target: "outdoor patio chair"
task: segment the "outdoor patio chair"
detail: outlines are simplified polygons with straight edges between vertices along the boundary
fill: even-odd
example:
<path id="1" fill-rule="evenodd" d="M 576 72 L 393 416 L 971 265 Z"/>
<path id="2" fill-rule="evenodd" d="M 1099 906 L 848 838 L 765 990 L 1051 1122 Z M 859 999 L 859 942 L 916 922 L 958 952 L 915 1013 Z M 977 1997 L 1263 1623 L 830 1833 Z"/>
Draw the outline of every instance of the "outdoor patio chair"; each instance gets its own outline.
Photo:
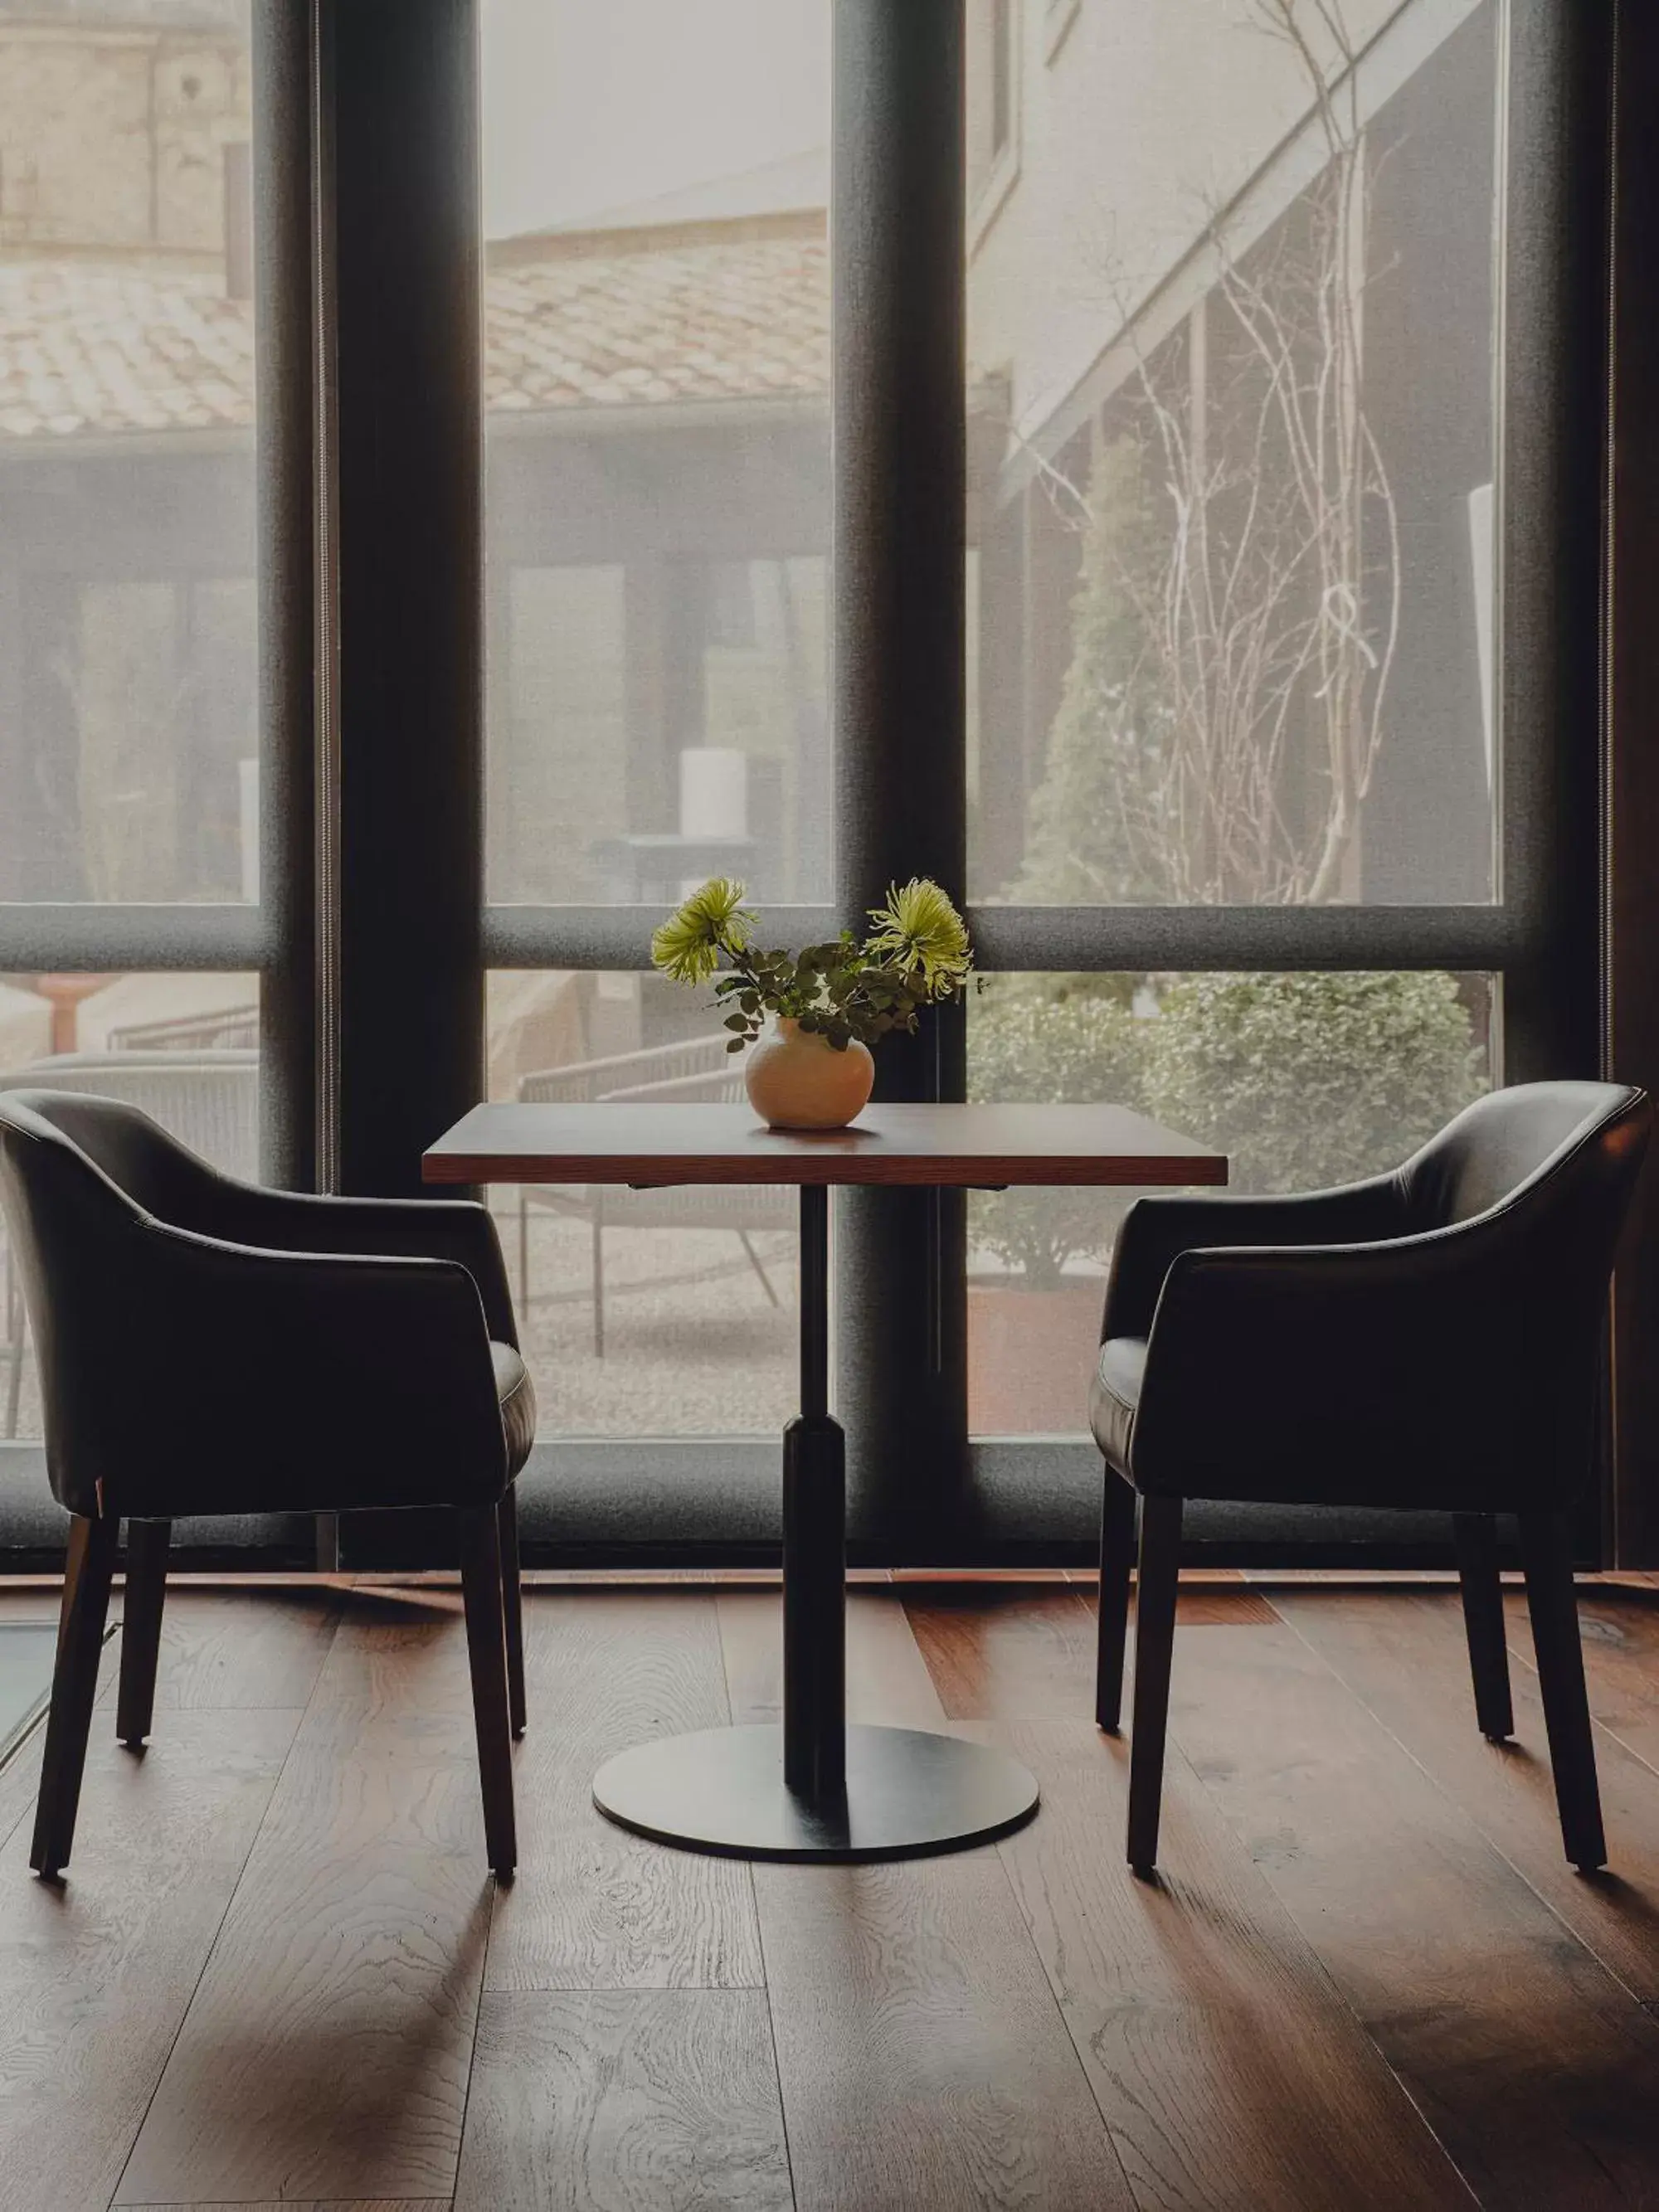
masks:
<path id="1" fill-rule="evenodd" d="M 0 1095 L 0 1190 L 40 1349 L 48 1474 L 54 1495 L 71 1516 L 60 1628 L 31 1864 L 55 1878 L 70 1853 L 119 1527 L 128 1522 L 127 1576 L 116 1733 L 136 1748 L 150 1732 L 170 1528 L 179 1516 L 447 1508 L 456 1513 L 489 1862 L 499 1877 L 512 1875 L 516 1855 L 510 1739 L 524 1729 L 525 1702 L 514 1483 L 534 1440 L 534 1391 L 521 1357 L 495 1222 L 478 1204 L 300 1196 L 221 1176 L 134 1107 L 109 1099 L 40 1089 Z"/>
<path id="2" fill-rule="evenodd" d="M 1649 1140 L 1650 1105 L 1640 1090 L 1587 1081 L 1504 1088 L 1473 1104 L 1397 1170 L 1352 1186 L 1298 1196 L 1152 1196 L 1130 1207 L 1112 1257 L 1090 1416 L 1106 1466 L 1102 1537 L 1097 1721 L 1109 1732 L 1119 1725 L 1136 1492 L 1140 1510 L 1127 1858 L 1140 1871 L 1155 1862 L 1184 1499 L 1448 1510 L 1453 1517 L 1479 1727 L 1491 1741 L 1507 1739 L 1513 1727 L 1494 1516 L 1516 1514 L 1562 1832 L 1568 1860 L 1589 1872 L 1607 1857 L 1573 1584 L 1573 1513 L 1589 1468 L 1613 1250 Z"/>
<path id="3" fill-rule="evenodd" d="M 717 1230 L 734 1233 L 773 1307 L 780 1302 L 751 1237 L 755 1232 L 794 1230 L 797 1212 L 793 1192 L 773 1187 L 674 1187 L 638 1191 L 607 1186 L 525 1186 L 519 1195 L 520 1297 L 526 1310 L 529 1304 L 529 1224 L 532 1207 L 587 1221 L 590 1231 L 594 1355 L 605 1356 L 604 1236 L 606 1229 Z M 741 1103 L 745 1097 L 740 1060 L 726 1049 L 730 1038 L 721 1034 L 526 1074 L 516 1093 L 521 1101 L 684 1103 Z"/>
<path id="4" fill-rule="evenodd" d="M 125 1053 L 258 1048 L 259 1031 L 259 1009 L 257 1004 L 246 1004 L 201 1014 L 176 1016 L 122 1024 L 107 1031 L 108 1049 Z"/>

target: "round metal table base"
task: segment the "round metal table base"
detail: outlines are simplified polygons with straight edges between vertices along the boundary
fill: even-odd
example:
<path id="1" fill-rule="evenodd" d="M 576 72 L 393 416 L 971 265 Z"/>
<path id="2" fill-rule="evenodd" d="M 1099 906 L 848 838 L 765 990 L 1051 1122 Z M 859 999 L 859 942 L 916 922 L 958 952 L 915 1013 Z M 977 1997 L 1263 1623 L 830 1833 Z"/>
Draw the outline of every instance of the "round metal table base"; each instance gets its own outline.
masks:
<path id="1" fill-rule="evenodd" d="M 720 1855 L 780 1860 L 847 1862 L 904 1858 L 960 1849 L 992 1840 L 1024 1824 L 1037 1809 L 1038 1785 L 1027 1770 L 1000 1750 L 953 1737 L 906 1729 L 855 1725 L 847 1727 L 846 1796 L 831 1803 L 811 1804 L 787 1790 L 782 1774 L 782 1732 L 776 1726 L 729 1727 L 668 1738 L 628 1750 L 607 1762 L 593 1780 L 592 1796 L 599 1811 L 627 1828 L 661 1842 Z"/>

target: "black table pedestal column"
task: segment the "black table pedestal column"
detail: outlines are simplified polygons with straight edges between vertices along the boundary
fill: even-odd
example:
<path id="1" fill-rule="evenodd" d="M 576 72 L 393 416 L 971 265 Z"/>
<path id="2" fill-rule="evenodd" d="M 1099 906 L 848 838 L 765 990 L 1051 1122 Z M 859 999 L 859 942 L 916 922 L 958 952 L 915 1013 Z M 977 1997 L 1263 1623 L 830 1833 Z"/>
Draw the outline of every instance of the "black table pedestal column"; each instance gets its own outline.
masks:
<path id="1" fill-rule="evenodd" d="M 845 1438 L 828 1409 L 829 1315 L 829 1192 L 825 1186 L 805 1185 L 800 1191 L 799 1303 L 801 1413 L 784 1431 L 782 1515 L 784 1778 L 788 1788 L 811 1802 L 833 1802 L 845 1789 Z"/>
<path id="2" fill-rule="evenodd" d="M 927 1732 L 846 1723 L 845 1709 L 845 1448 L 842 1431 L 829 1413 L 829 1190 L 823 1185 L 802 1185 L 800 1271 L 801 1413 L 785 1429 L 783 1449 L 783 1725 L 711 1729 L 641 1745 L 610 1760 L 593 1781 L 596 1808 L 618 1824 L 660 1841 L 709 1852 L 750 1857 L 837 1861 L 903 1858 L 966 1847 L 1010 1832 L 1036 1812 L 1037 1784 L 1020 1764 L 989 1747 Z"/>
<path id="3" fill-rule="evenodd" d="M 798 1417 L 785 1430 L 783 1471 L 783 1565 L 784 1777 L 788 1788 L 811 1801 L 832 1800 L 845 1788 L 845 1446 L 840 1425 L 826 1415 Z"/>

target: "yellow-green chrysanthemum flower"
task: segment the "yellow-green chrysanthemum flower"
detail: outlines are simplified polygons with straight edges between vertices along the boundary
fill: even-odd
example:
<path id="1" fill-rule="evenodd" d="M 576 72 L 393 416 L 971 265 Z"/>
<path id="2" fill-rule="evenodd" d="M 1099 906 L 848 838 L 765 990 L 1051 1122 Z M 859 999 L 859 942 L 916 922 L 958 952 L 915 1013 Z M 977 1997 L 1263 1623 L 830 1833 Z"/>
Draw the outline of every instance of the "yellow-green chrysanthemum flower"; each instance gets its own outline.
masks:
<path id="1" fill-rule="evenodd" d="M 683 902 L 672 917 L 654 932 L 652 941 L 653 963 L 675 981 L 698 986 L 715 975 L 720 953 L 739 951 L 746 943 L 757 916 L 742 906 L 746 886 L 733 879 L 716 878 L 708 880 Z"/>
<path id="2" fill-rule="evenodd" d="M 931 879 L 914 878 L 902 887 L 890 886 L 886 903 L 870 911 L 870 919 L 877 927 L 866 941 L 866 950 L 908 971 L 919 970 L 928 996 L 947 996 L 964 983 L 970 970 L 971 950 L 965 924 L 947 895 Z"/>

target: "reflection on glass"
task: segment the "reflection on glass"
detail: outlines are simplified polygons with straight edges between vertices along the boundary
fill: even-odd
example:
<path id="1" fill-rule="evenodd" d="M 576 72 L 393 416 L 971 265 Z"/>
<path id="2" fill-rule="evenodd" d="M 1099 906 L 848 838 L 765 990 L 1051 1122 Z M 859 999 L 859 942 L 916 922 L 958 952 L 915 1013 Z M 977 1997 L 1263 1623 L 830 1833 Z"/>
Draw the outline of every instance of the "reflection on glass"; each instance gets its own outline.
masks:
<path id="1" fill-rule="evenodd" d="M 249 149 L 251 115 L 246 0 L 55 0 L 53 6 L 0 9 L 0 900 L 155 902 L 257 896 L 252 312 Z"/>
<path id="2" fill-rule="evenodd" d="M 1496 0 L 1437 11 L 1377 0 L 1092 0 L 1055 40 L 1048 9 L 969 6 L 968 115 L 985 143 L 971 182 L 967 237 L 972 538 L 979 549 L 971 896 L 1037 903 L 1462 902 L 1492 897 L 1495 763 L 1492 672 L 1495 166 L 1501 10 Z"/>
<path id="3" fill-rule="evenodd" d="M 494 1190 L 491 1195 L 514 1281 L 523 1348 L 536 1383 L 543 1436 L 775 1433 L 793 1411 L 796 1275 L 795 1194 L 775 1188 L 629 1190 L 589 1186 Z M 743 1097 L 740 1065 L 727 1054 L 717 1012 L 656 975 L 514 970 L 489 976 L 488 1036 L 489 1097 L 498 1099 L 583 1101 L 646 1097 L 659 1106 Z"/>
<path id="4" fill-rule="evenodd" d="M 829 524 L 827 154 L 829 0 L 491 0 L 484 12 L 489 890 L 497 902 L 629 903 L 675 898 L 687 879 L 733 872 L 768 899 L 820 899 L 830 887 L 825 585 Z"/>
<path id="5" fill-rule="evenodd" d="M 1394 1167 L 1494 1079 L 1493 978 L 1429 973 L 1266 974 L 1262 975 L 997 976 L 968 1005 L 969 1095 L 984 1099 L 1125 1104 L 1228 1154 L 1232 1189 L 1266 1192 L 1320 1188 Z M 1015 1190 L 973 1196 L 969 1203 L 969 1422 L 975 1433 L 1012 1434 L 1081 1431 L 1111 1243 L 1133 1193 Z"/>
<path id="6" fill-rule="evenodd" d="M 143 1109 L 216 1168 L 252 1181 L 258 1176 L 258 981 L 252 974 L 0 975 L 0 1091 L 51 1087 L 113 1097 Z M 26 1342 L 21 1285 L 0 1218 L 0 1439 L 40 1437 L 41 1419 L 35 1367 Z"/>

